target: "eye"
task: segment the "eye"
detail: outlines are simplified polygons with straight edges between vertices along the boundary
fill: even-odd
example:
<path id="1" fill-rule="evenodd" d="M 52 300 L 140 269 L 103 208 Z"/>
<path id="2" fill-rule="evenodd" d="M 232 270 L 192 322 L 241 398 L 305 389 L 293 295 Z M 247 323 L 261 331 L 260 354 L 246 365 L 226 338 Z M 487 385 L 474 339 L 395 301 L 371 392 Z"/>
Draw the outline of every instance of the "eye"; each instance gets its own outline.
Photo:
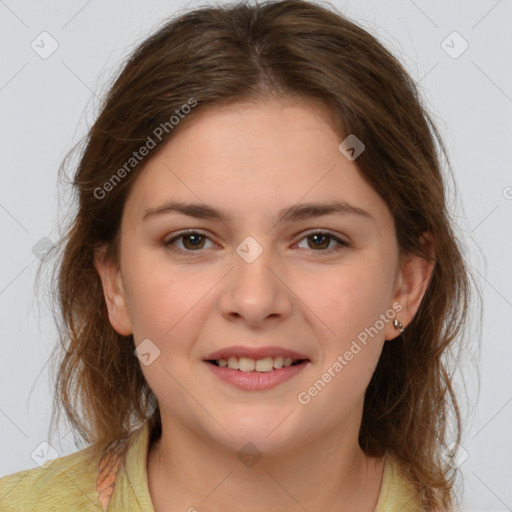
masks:
<path id="1" fill-rule="evenodd" d="M 163 245 L 174 252 L 185 254 L 193 252 L 200 252 L 200 250 L 205 248 L 205 241 L 207 240 L 211 242 L 210 238 L 202 232 L 195 230 L 186 230 L 163 242 Z M 329 252 L 339 251 L 351 245 L 334 235 L 323 231 L 313 230 L 306 233 L 302 240 L 312 241 L 308 248 L 317 252 Z M 176 246 L 175 243 L 182 238 L 183 249 Z M 337 243 L 337 246 L 329 247 L 333 241 Z"/>
<path id="2" fill-rule="evenodd" d="M 163 242 L 164 246 L 168 247 L 171 250 L 181 253 L 186 253 L 195 252 L 199 250 L 204 248 L 204 242 L 209 239 L 204 233 L 194 230 L 187 230 L 170 239 Z M 183 238 L 183 245 L 184 249 L 179 248 L 173 245 L 178 240 Z"/>
<path id="3" fill-rule="evenodd" d="M 312 230 L 314 231 L 307 232 L 301 240 L 311 240 L 312 242 L 310 245 L 308 242 L 308 248 L 316 251 L 317 252 L 327 252 L 338 251 L 350 246 L 349 243 L 342 240 L 336 236 L 327 232 Z M 337 246 L 329 248 L 329 244 L 333 241 L 337 242 Z"/>

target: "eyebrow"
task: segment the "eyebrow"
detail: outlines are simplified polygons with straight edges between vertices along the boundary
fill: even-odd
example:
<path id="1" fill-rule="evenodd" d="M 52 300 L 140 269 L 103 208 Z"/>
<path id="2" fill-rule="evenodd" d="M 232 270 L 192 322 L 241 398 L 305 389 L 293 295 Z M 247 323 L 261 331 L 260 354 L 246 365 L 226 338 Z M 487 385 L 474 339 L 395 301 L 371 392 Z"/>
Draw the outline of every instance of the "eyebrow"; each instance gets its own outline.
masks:
<path id="1" fill-rule="evenodd" d="M 278 218 L 278 222 L 288 222 L 323 216 L 336 214 L 341 215 L 355 215 L 368 220 L 374 220 L 369 212 L 345 201 L 332 201 L 325 203 L 300 203 L 284 209 L 279 212 Z M 227 223 L 229 219 L 229 215 L 224 211 L 205 204 L 169 201 L 162 205 L 146 210 L 143 216 L 143 221 L 162 215 L 172 213 L 180 213 L 194 218 L 216 220 Z"/>

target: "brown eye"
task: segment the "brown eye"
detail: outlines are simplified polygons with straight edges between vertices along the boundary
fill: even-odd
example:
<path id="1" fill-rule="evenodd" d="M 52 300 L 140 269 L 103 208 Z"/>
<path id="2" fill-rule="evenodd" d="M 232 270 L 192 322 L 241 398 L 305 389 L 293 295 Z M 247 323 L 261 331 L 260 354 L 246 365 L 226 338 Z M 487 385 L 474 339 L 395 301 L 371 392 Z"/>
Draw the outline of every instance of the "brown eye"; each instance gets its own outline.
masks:
<path id="1" fill-rule="evenodd" d="M 184 235 L 179 238 L 183 238 L 183 245 L 184 245 L 186 249 L 194 250 L 198 248 L 202 248 L 204 246 L 204 242 L 205 238 L 204 239 L 203 235 L 197 234 L 192 234 L 188 235 Z"/>
<path id="2" fill-rule="evenodd" d="M 175 251 L 184 253 L 189 252 L 196 252 L 201 249 L 203 249 L 205 245 L 205 241 L 210 239 L 202 233 L 195 231 L 187 231 L 180 234 L 162 243 L 170 249 Z M 182 248 L 175 246 L 175 243 L 182 238 Z"/>
<path id="3" fill-rule="evenodd" d="M 306 248 L 319 252 L 329 252 L 339 250 L 349 246 L 348 243 L 329 233 L 318 231 L 314 231 L 316 232 L 311 232 L 305 236 L 302 240 L 307 240 L 308 247 Z M 336 242 L 337 245 L 329 247 L 332 241 Z"/>
<path id="4" fill-rule="evenodd" d="M 321 234 L 314 234 L 316 235 L 311 235 L 307 237 L 307 239 L 312 241 L 312 244 L 308 244 L 310 248 L 319 249 L 324 249 L 328 248 L 329 245 L 331 240 L 328 236 Z"/>

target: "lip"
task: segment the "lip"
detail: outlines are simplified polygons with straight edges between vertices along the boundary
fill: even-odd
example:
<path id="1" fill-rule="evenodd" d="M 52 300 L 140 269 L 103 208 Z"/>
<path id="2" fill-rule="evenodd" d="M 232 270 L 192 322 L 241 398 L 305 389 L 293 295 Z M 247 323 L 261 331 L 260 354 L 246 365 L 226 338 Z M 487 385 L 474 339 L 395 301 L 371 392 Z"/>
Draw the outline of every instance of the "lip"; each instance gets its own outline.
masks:
<path id="1" fill-rule="evenodd" d="M 204 362 L 216 376 L 223 381 L 243 390 L 250 391 L 260 391 L 273 388 L 297 375 L 307 367 L 312 362 L 305 360 L 299 364 L 272 370 L 269 372 L 245 372 L 231 369 L 227 367 L 219 367 L 207 361 Z"/>
<path id="2" fill-rule="evenodd" d="M 295 360 L 299 359 L 306 360 L 310 360 L 306 355 L 290 350 L 275 346 L 271 346 L 255 348 L 240 346 L 234 346 L 218 350 L 208 355 L 205 359 L 206 361 L 210 360 L 229 359 L 229 357 L 243 357 L 256 360 L 268 357 L 276 357 L 280 356 L 285 357 L 289 357 Z"/>

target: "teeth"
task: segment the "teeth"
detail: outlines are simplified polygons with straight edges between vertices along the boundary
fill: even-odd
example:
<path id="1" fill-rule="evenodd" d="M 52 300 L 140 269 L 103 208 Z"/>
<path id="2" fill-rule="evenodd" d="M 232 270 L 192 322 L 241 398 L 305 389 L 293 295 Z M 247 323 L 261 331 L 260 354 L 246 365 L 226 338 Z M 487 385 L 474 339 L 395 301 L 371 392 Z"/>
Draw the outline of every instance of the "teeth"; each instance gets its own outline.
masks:
<path id="1" fill-rule="evenodd" d="M 273 358 L 271 357 L 266 357 L 268 358 L 260 359 L 255 361 L 255 367 L 256 371 L 261 372 L 268 372 L 273 370 Z"/>
<path id="2" fill-rule="evenodd" d="M 221 367 L 228 367 L 228 368 L 245 372 L 251 372 L 255 371 L 260 372 L 267 372 L 284 367 L 291 366 L 294 361 L 292 358 L 288 357 L 284 358 L 280 356 L 275 357 L 268 357 L 256 360 L 244 357 L 236 358 L 238 357 L 231 357 L 227 359 L 220 359 L 215 362 Z"/>
<path id="3" fill-rule="evenodd" d="M 284 365 L 284 358 L 281 356 L 277 356 L 279 357 L 273 358 L 273 366 L 275 369 L 279 369 L 283 367 Z"/>
<path id="4" fill-rule="evenodd" d="M 238 369 L 241 371 L 247 372 L 252 371 L 255 369 L 255 360 L 242 357 L 240 357 L 238 363 Z"/>
<path id="5" fill-rule="evenodd" d="M 231 357 L 227 360 L 227 364 L 228 368 L 232 369 L 237 370 L 239 369 L 238 362 L 238 358 L 232 357 Z"/>

